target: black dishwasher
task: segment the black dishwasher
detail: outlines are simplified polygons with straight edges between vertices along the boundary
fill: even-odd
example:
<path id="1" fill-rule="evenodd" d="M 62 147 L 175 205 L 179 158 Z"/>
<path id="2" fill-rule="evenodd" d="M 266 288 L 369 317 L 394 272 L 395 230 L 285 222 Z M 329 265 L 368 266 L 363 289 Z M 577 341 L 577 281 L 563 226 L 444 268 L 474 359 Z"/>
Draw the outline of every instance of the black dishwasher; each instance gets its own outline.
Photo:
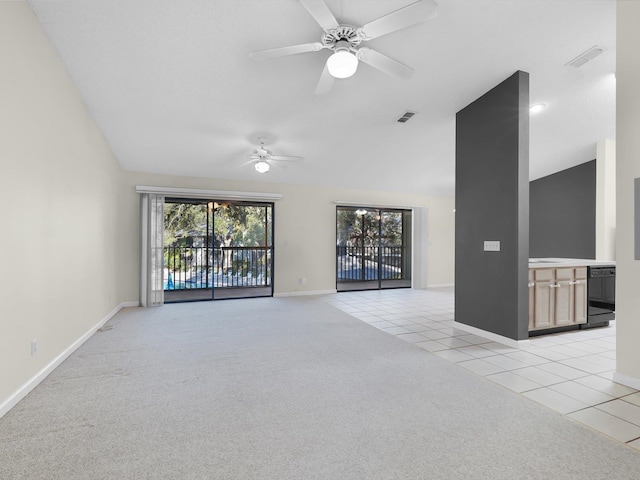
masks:
<path id="1" fill-rule="evenodd" d="M 587 283 L 588 291 L 588 312 L 586 324 L 582 324 L 580 328 L 589 328 L 609 325 L 609 321 L 615 319 L 615 290 L 616 266 L 590 266 L 588 269 L 588 279 Z"/>

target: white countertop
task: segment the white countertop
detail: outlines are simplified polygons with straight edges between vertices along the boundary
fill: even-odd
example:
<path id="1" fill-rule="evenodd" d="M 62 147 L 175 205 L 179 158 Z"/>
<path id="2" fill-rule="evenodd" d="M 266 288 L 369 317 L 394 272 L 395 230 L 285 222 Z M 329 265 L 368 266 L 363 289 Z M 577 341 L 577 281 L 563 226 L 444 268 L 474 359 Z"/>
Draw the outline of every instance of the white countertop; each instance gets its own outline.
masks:
<path id="1" fill-rule="evenodd" d="M 531 258 L 529 261 L 529 268 L 547 268 L 570 267 L 602 266 L 615 266 L 615 261 L 598 261 L 591 259 L 556 258 Z"/>

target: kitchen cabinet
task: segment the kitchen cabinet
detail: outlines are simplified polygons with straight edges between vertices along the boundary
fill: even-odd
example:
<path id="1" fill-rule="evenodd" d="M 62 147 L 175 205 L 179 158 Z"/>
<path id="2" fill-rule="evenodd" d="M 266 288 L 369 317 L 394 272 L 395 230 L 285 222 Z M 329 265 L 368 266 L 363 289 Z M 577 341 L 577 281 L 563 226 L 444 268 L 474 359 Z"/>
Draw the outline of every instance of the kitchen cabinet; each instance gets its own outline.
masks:
<path id="1" fill-rule="evenodd" d="M 588 290 L 587 271 L 587 267 L 575 268 L 574 287 L 575 303 L 574 301 L 575 309 L 574 316 L 576 324 L 582 324 L 587 322 L 588 310 Z"/>
<path id="2" fill-rule="evenodd" d="M 576 325 L 586 322 L 587 302 L 587 267 L 563 267 L 561 268 L 536 268 L 530 269 L 529 282 L 529 330 L 532 331 Z M 533 309 L 530 307 L 533 302 Z"/>
<path id="3" fill-rule="evenodd" d="M 529 307 L 529 324 L 528 329 L 529 331 L 533 330 L 534 326 L 534 302 L 535 298 L 534 291 L 533 287 L 535 286 L 534 279 L 534 269 L 529 269 L 528 273 L 528 277 Z"/>
<path id="4" fill-rule="evenodd" d="M 554 311 L 555 315 L 554 322 L 555 326 L 565 326 L 574 324 L 574 287 L 571 283 L 573 279 L 573 268 L 559 268 L 555 270 L 555 284 L 553 287 L 555 290 L 555 300 Z"/>
<path id="5" fill-rule="evenodd" d="M 529 330 L 538 330 L 542 329 L 553 328 L 554 324 L 554 297 L 554 279 L 555 281 L 554 273 L 555 269 L 534 269 L 534 283 L 533 287 L 534 295 L 534 309 L 533 313 L 534 317 L 532 323 L 534 327 Z"/>

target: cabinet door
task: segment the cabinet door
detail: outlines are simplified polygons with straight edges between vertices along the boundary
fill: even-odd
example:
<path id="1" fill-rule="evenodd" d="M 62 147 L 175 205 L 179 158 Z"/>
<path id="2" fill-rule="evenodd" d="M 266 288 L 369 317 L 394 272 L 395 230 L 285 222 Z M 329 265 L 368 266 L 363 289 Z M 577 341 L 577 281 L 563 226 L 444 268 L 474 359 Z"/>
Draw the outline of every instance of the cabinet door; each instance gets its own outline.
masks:
<path id="1" fill-rule="evenodd" d="M 534 330 L 549 328 L 553 328 L 554 300 L 554 280 L 553 269 L 534 269 L 534 276 L 535 281 L 534 292 L 535 299 L 534 302 Z"/>
<path id="2" fill-rule="evenodd" d="M 535 293 L 534 286 L 535 288 L 534 275 L 534 270 L 529 268 L 528 281 L 529 305 L 529 327 L 528 325 L 529 332 L 535 328 L 534 319 L 535 305 L 534 301 L 535 297 Z"/>
<path id="3" fill-rule="evenodd" d="M 575 268 L 574 281 L 574 301 L 575 305 L 574 310 L 574 323 L 577 324 L 586 323 L 587 319 L 587 267 Z"/>
<path id="4" fill-rule="evenodd" d="M 555 273 L 555 326 L 564 326 L 574 324 L 574 290 L 575 284 L 573 286 L 574 268 L 556 268 Z"/>

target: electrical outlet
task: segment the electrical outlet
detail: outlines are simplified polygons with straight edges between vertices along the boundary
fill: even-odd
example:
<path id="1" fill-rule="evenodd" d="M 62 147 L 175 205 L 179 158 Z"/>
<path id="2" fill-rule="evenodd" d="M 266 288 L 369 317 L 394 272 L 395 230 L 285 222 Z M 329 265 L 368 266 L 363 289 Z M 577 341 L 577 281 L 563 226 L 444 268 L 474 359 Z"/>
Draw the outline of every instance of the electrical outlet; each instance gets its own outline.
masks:
<path id="1" fill-rule="evenodd" d="M 484 241 L 484 251 L 500 251 L 500 241 Z"/>
<path id="2" fill-rule="evenodd" d="M 299 279 L 299 283 L 302 285 L 306 284 L 307 282 L 307 281 L 306 277 L 302 277 Z"/>
<path id="3" fill-rule="evenodd" d="M 33 339 L 31 342 L 31 355 L 34 357 L 37 352 L 37 339 Z"/>

